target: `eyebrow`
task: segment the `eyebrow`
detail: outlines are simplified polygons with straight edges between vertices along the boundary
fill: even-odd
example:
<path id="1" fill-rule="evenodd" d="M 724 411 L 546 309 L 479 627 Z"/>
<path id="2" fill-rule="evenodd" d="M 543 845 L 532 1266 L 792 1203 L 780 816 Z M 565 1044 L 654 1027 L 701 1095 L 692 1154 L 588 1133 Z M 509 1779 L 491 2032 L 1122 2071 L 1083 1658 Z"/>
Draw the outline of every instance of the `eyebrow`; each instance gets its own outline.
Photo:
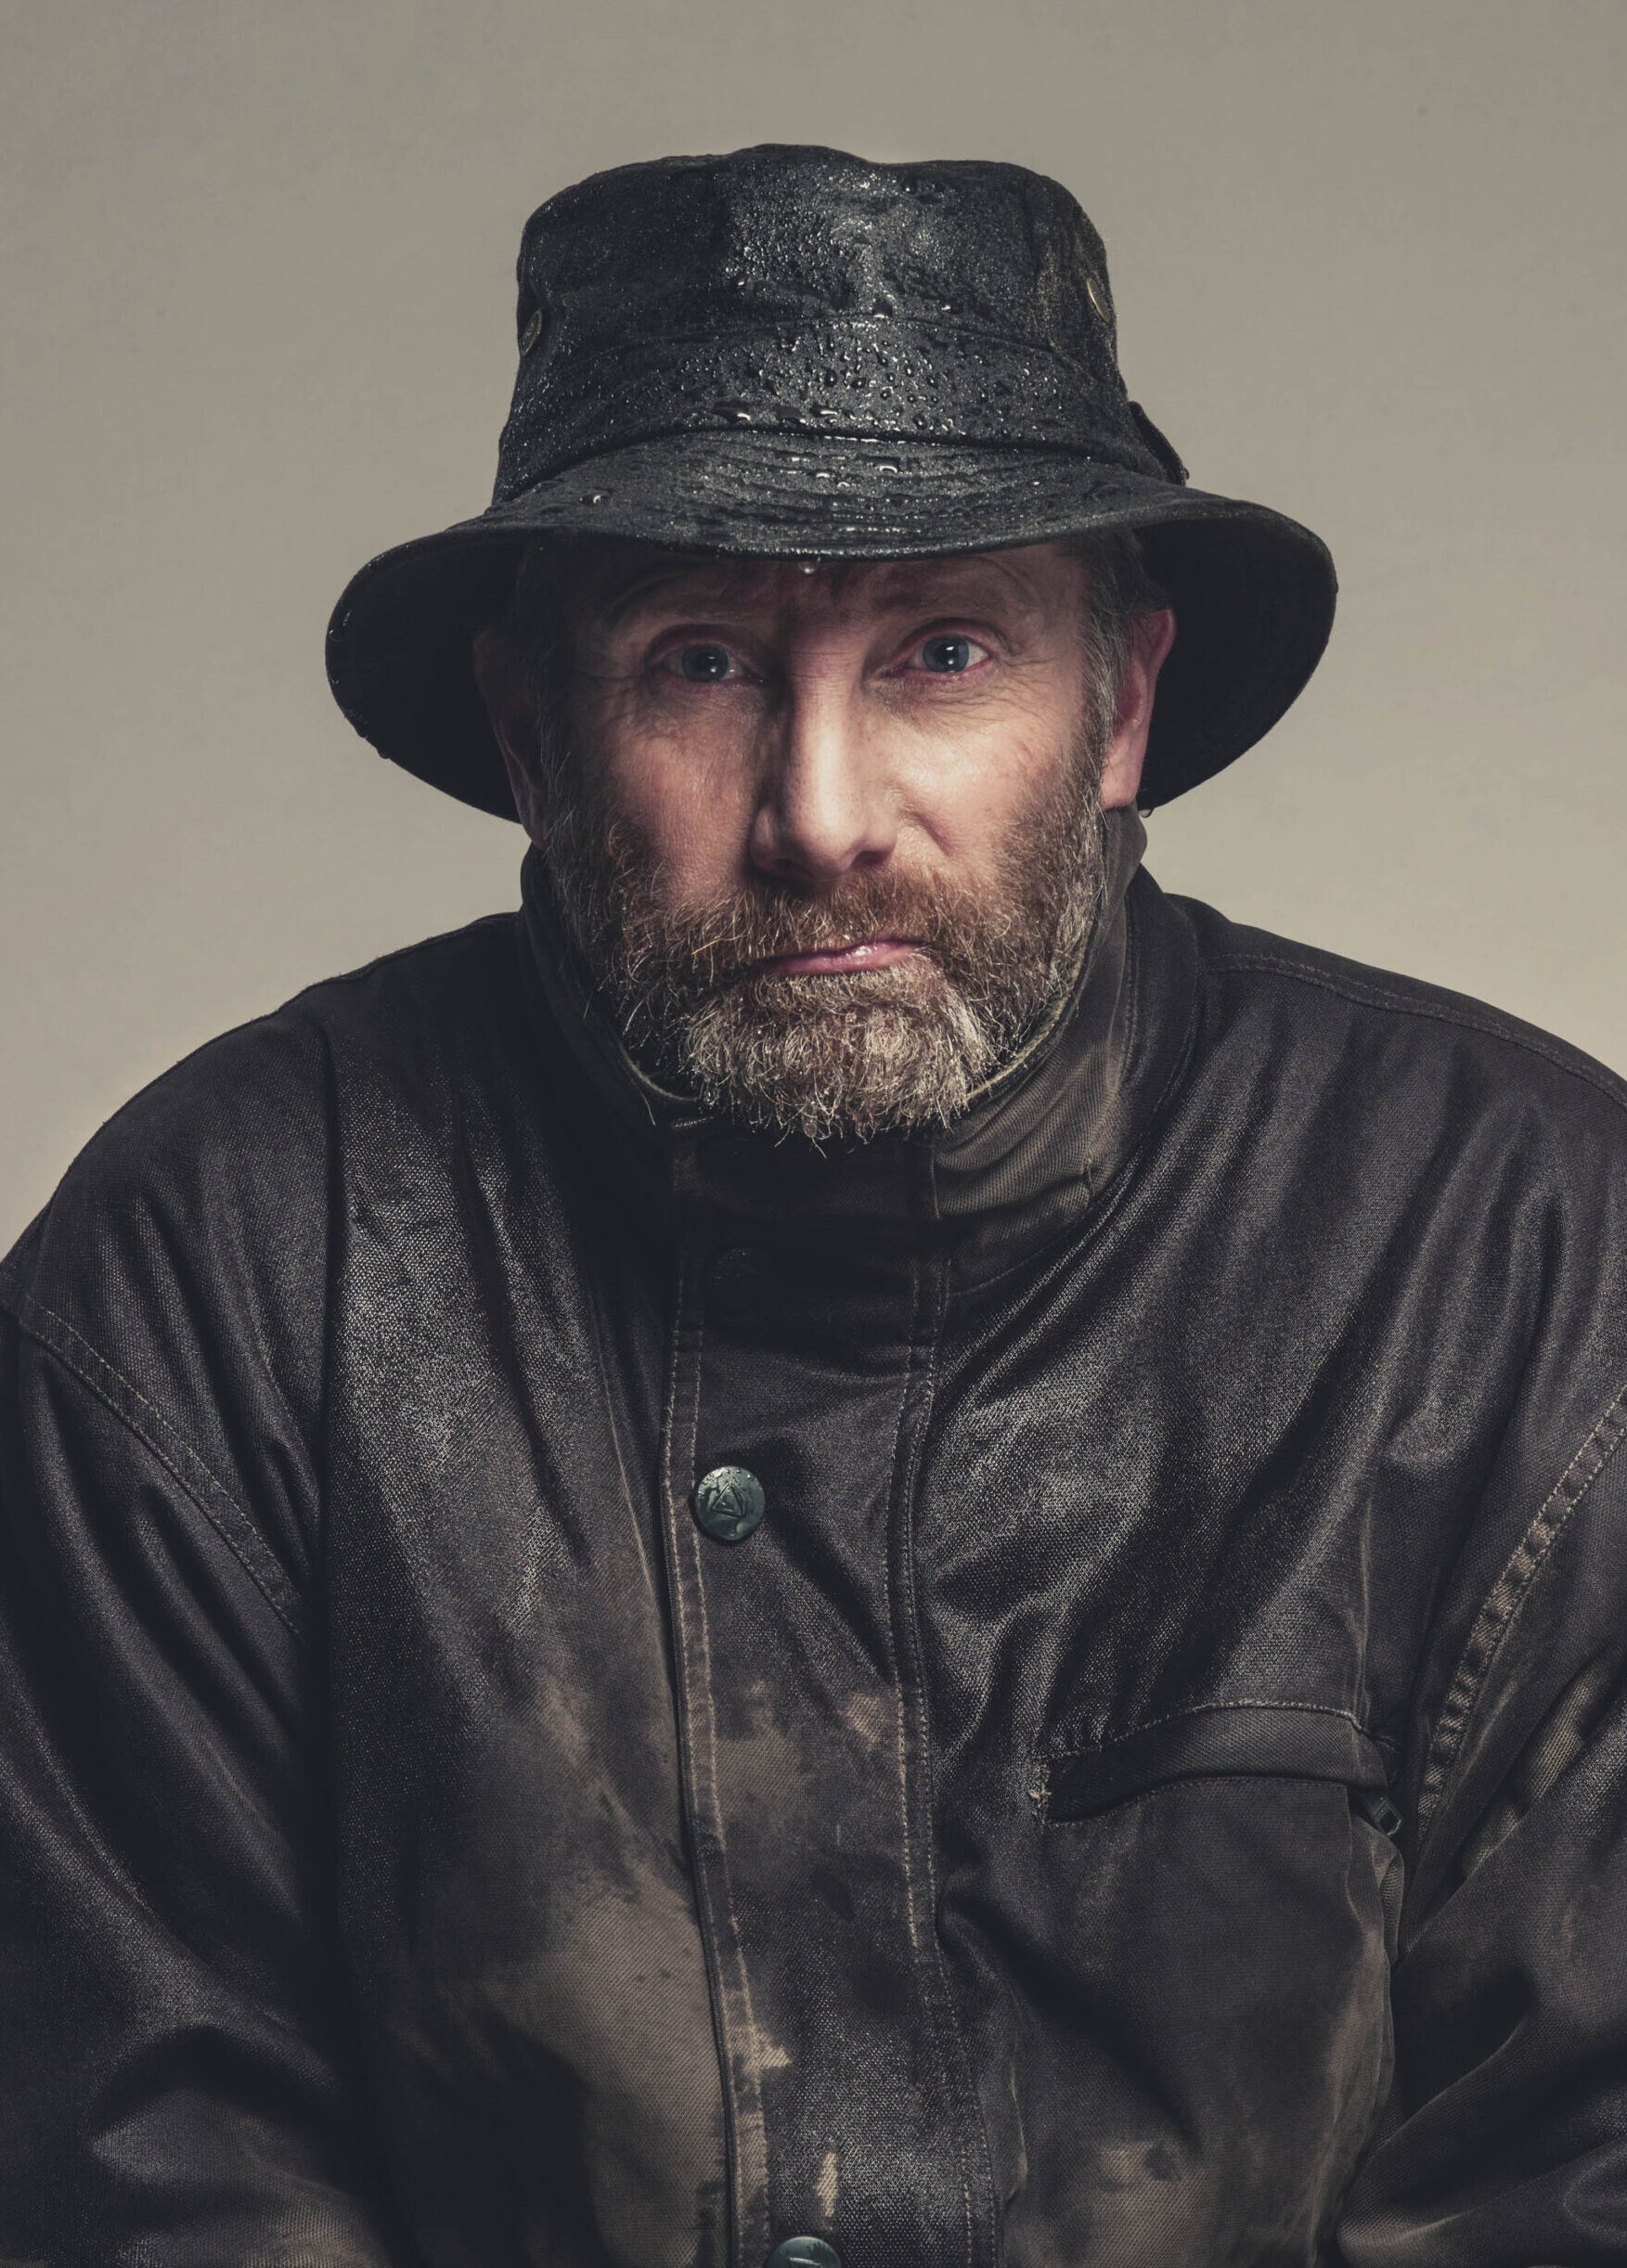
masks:
<path id="1" fill-rule="evenodd" d="M 1031 605 L 1035 599 L 1021 573 L 1007 566 L 997 554 L 980 553 L 961 555 L 935 555 L 929 560 L 870 561 L 861 560 L 818 561 L 824 572 L 835 571 L 839 583 L 864 572 L 876 573 L 882 603 L 900 607 L 922 604 L 937 596 L 946 578 L 952 584 L 994 573 L 1008 593 Z M 703 563 L 685 560 L 656 567 L 614 589 L 600 605 L 588 607 L 604 626 L 613 626 L 672 585 L 696 579 L 702 581 L 704 597 L 728 603 L 738 599 L 757 579 L 765 564 L 777 567 L 781 561 L 719 560 Z"/>

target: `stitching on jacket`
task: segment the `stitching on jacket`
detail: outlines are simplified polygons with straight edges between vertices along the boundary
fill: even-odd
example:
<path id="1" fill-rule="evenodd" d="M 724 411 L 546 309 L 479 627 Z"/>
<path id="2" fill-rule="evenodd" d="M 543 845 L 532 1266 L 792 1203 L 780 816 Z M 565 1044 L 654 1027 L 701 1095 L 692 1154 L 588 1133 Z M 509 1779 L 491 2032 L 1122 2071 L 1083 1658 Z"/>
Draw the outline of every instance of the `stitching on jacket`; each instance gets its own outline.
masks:
<path id="1" fill-rule="evenodd" d="M 1328 1705 L 1285 1700 L 1241 1699 L 1197 1704 L 1147 1721 L 1105 1742 L 1044 1751 L 1043 1762 L 1061 1762 L 1104 1755 L 1143 1734 L 1169 1724 L 1223 1711 L 1248 1710 L 1290 1711 L 1331 1717 L 1348 1723 L 1362 1737 L 1381 1747 L 1395 1747 L 1395 1742 L 1374 1733 L 1352 1712 Z"/>
<path id="2" fill-rule="evenodd" d="M 950 1300 L 982 1294 L 1037 1267 L 1036 1290 L 1048 1288 L 1057 1273 L 1080 1253 L 1098 1244 L 1114 1226 L 1134 1183 L 1134 1173 L 1192 1060 L 1201 1019 L 1199 989 L 1195 985 L 1181 1044 L 1163 1085 L 1137 1139 L 1099 1188 L 1090 1191 L 1091 1212 L 1082 1227 L 1064 1224 L 1036 1256 L 1023 1256 L 960 1289 L 950 1284 Z"/>
<path id="3" fill-rule="evenodd" d="M 279 1618 L 296 1638 L 303 1637 L 303 1600 L 246 1512 L 164 1413 L 110 1363 L 64 1318 L 28 1293 L 16 1293 L 14 1312 L 20 1326 L 49 1351 L 148 1449 L 210 1523 Z"/>
<path id="4" fill-rule="evenodd" d="M 1568 1465 L 1509 1557 L 1475 1620 L 1437 1719 L 1421 1790 L 1418 1811 L 1420 1833 L 1428 1823 L 1461 1749 L 1467 1726 L 1493 1664 L 1569 1518 L 1627 1434 L 1627 1393 L 1626 1389 L 1611 1403 Z"/>
<path id="5" fill-rule="evenodd" d="M 1220 969 L 1255 970 L 1280 974 L 1338 997 L 1479 1033 L 1517 1047 L 1595 1089 L 1621 1108 L 1627 1108 L 1620 1087 L 1567 1053 L 1541 1044 L 1536 1037 L 1514 1029 L 1500 1018 L 1453 1009 L 1440 1002 L 1419 999 L 1355 978 L 1343 978 L 1276 955 L 1236 953 L 1211 956 L 1209 965 Z"/>
<path id="6" fill-rule="evenodd" d="M 591 1270 L 582 1269 L 581 1280 L 592 1321 L 590 1335 L 602 1400 L 622 1488 L 623 1501 L 650 1597 L 661 1602 L 665 1587 L 652 1558 L 643 1523 L 639 1518 L 622 1433 L 622 1422 L 612 1384 L 605 1341 L 607 1336 L 602 1301 Z"/>
<path id="7" fill-rule="evenodd" d="M 926 1781 L 929 1822 L 935 1809 L 913 1577 L 914 1491 L 927 1416 L 923 1411 L 914 1428 L 904 1478 L 902 1504 L 908 1550 L 902 1575 L 902 1608 L 911 1630 L 918 1709 L 922 1720 L 922 1766 Z M 896 1664 L 899 1691 L 897 1720 L 902 1860 L 906 1885 L 906 1914 L 912 1950 L 923 1979 L 945 1985 L 922 1941 L 916 1913 L 914 1849 L 910 1836 L 908 1761 L 908 1711 L 901 1662 Z M 964 2046 L 958 2037 L 945 2037 L 930 1991 L 923 1997 L 929 2029 L 936 2047 L 947 2097 L 953 2100 L 954 2057 Z M 906 1367 L 888 1472 L 887 1501 L 891 1503 L 898 1477 L 898 1453 L 909 1409 L 910 1384 L 917 1372 L 914 1345 Z M 967 2268 L 974 2268 L 975 2236 L 970 2183 L 963 2149 L 956 2148 L 957 2165 L 961 2179 Z M 929 1401 L 935 1388 L 945 1287 L 940 1283 L 938 1308 L 928 1347 L 923 1390 Z M 975 2090 L 962 2066 L 966 2100 L 981 2137 L 990 2192 L 994 2184 L 987 2133 Z M 912 1262 L 912 1334 L 918 1328 L 922 1301 L 922 1269 L 918 1258 Z M 928 1914 L 936 1914 L 936 1895 L 929 1840 L 924 1855 Z M 891 1551 L 887 1554 L 887 1588 L 891 1610 Z M 945 1988 L 945 1999 L 953 2023 L 952 2004 Z"/>
<path id="8" fill-rule="evenodd" d="M 1168 1779 L 1127 1788 L 1084 1816 L 1062 1818 L 1054 1815 L 1049 1807 L 1049 1795 L 1035 1799 L 1039 1824 L 1049 1835 L 1058 1835 L 1071 1828 L 1089 1827 L 1131 1802 L 1140 1805 L 1175 1798 L 1196 1783 L 1233 1785 L 1244 1781 L 1306 1786 L 1345 1788 L 1339 1781 L 1297 1772 L 1274 1772 L 1246 1767 L 1181 1773 Z"/>
<path id="9" fill-rule="evenodd" d="M 359 966 L 320 979 L 298 992 L 278 1009 L 234 1030 L 246 1031 L 296 1013 L 309 1016 L 312 997 L 340 986 L 360 986 L 404 962 L 468 939 L 484 944 L 486 934 L 515 923 L 518 917 L 511 911 L 477 918 L 474 921 L 390 950 Z M 221 1037 L 235 1036 L 231 1031 Z"/>
<path id="10" fill-rule="evenodd" d="M 761 2171 L 767 2173 L 767 2142 L 761 2103 L 764 2046 L 751 1991 L 749 1970 L 735 1903 L 726 1837 L 722 1832 L 717 1751 L 717 1709 L 710 1698 L 716 1692 L 704 1571 L 695 1585 L 699 1644 L 704 1682 L 709 1700 L 706 1715 L 709 1790 L 717 1848 L 717 1864 L 721 1876 L 742 2017 L 751 2051 L 753 2095 L 752 2124 L 761 2137 Z M 693 1356 L 695 1391 L 688 1435 L 691 1446 L 697 1438 L 702 1399 L 702 1338 L 698 1332 Z M 698 1540 L 691 1546 L 697 1561 L 702 1553 Z M 742 2197 L 742 2221 L 743 2225 L 748 2199 Z"/>
<path id="11" fill-rule="evenodd" d="M 1294 1701 L 1241 1699 L 1200 1704 L 1151 1720 L 1130 1732 L 1096 1745 L 1040 1749 L 1034 1759 L 1034 1773 L 1027 1790 L 1041 1827 L 1080 1823 L 1055 1820 L 1052 1811 L 1053 1776 L 1058 1769 L 1073 1762 L 1096 1760 L 1125 1746 L 1145 1733 L 1198 1718 L 1235 1711 L 1312 1714 L 1348 1724 L 1361 1739 L 1380 1751 L 1388 1777 L 1399 1744 L 1392 1738 L 1374 1732 L 1350 1711 L 1326 1705 Z M 1298 1777 L 1246 1763 L 1197 1767 L 1173 1774 L 1174 1779 Z M 1112 1798 L 1110 1806 L 1154 1793 L 1169 1783 L 1161 1780 L 1140 1785 L 1131 1785 Z"/>
<path id="12" fill-rule="evenodd" d="M 909 1937 L 919 1976 L 926 1967 L 917 1917 L 915 1857 L 910 1821 L 909 1759 L 909 1707 L 904 1666 L 892 1632 L 898 1604 L 894 1595 L 891 1540 L 882 1561 L 897 1690 L 895 1750 L 899 1797 L 900 1856 L 906 1893 L 905 1911 Z M 898 1484 L 898 1455 L 909 1407 L 910 1384 L 914 1374 L 915 1356 L 913 1346 L 905 1365 L 894 1424 L 885 1500 L 890 1511 Z M 948 2060 L 928 1994 L 925 2008 L 929 2035 L 933 2039 L 945 2081 L 949 2079 Z M 973 2239 L 969 2186 L 962 2163 L 961 2171 L 967 2264 L 971 2268 Z M 921 1282 L 920 1260 L 911 1260 L 912 1326 L 919 1310 Z"/>
<path id="13" fill-rule="evenodd" d="M 753 2006 L 721 1823 L 716 1708 L 712 1704 L 711 1653 L 699 1537 L 692 1522 L 678 1524 L 672 1501 L 673 1462 L 679 1449 L 675 1434 L 678 1377 L 684 1357 L 686 1280 L 681 1266 L 676 1289 L 665 1432 L 667 1453 L 663 1480 L 666 1516 L 688 1552 L 688 1567 L 675 1564 L 674 1600 L 678 1685 L 682 1698 L 691 1776 L 699 1808 L 701 1759 L 697 1756 L 689 1699 L 687 1579 L 693 1587 L 700 1664 L 708 1704 L 705 1712 L 705 1839 L 709 1849 L 700 1872 L 720 1875 L 729 1933 L 731 1977 L 724 1974 L 717 1948 L 712 1956 L 718 1972 L 719 2075 L 727 2133 L 731 2141 L 734 2234 L 742 2246 L 759 2189 L 767 2210 L 768 2172 L 767 2138 L 762 2102 L 762 2045 Z M 742 2103 L 733 2064 L 730 2003 L 738 1997 L 751 2058 L 750 2102 Z M 692 1469 L 702 1400 L 703 1320 L 691 1351 L 694 1388 L 685 1440 L 687 1463 Z"/>

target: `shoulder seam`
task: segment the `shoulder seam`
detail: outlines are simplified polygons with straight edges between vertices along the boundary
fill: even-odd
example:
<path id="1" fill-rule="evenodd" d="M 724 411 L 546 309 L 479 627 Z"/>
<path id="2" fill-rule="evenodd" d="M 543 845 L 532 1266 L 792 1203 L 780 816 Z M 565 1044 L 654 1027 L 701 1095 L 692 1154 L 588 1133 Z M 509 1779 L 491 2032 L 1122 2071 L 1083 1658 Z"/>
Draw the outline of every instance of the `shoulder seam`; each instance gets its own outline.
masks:
<path id="1" fill-rule="evenodd" d="M 1340 977 L 1282 957 L 1258 953 L 1230 953 L 1206 956 L 1210 968 L 1253 970 L 1276 974 L 1354 1001 L 1477 1032 L 1516 1047 L 1589 1086 L 1622 1110 L 1627 1104 L 1613 1084 L 1559 1049 L 1542 1045 L 1537 1038 L 1514 1028 L 1493 1012 L 1478 1015 L 1359 979 Z"/>
<path id="2" fill-rule="evenodd" d="M 8 1303 L 20 1328 L 50 1353 L 148 1450 L 210 1523 L 284 1625 L 297 1640 L 304 1635 L 303 1604 L 297 1590 L 242 1507 L 162 1411 L 110 1363 L 63 1318 L 28 1293 L 13 1287 Z"/>
<path id="3" fill-rule="evenodd" d="M 481 916 L 460 926 L 390 950 L 355 968 L 317 979 L 292 996 L 273 1015 L 302 1008 L 314 995 L 338 986 L 360 984 L 389 968 L 424 953 L 473 939 L 488 930 L 516 921 L 516 913 L 511 909 Z"/>
<path id="4" fill-rule="evenodd" d="M 1436 1720 L 1419 1796 L 1418 1821 L 1420 1835 L 1434 1812 L 1461 1750 L 1469 1723 L 1492 1667 L 1553 1551 L 1577 1508 L 1627 1436 L 1627 1387 L 1622 1390 L 1604 1412 L 1566 1467 L 1504 1566 L 1475 1618 Z"/>

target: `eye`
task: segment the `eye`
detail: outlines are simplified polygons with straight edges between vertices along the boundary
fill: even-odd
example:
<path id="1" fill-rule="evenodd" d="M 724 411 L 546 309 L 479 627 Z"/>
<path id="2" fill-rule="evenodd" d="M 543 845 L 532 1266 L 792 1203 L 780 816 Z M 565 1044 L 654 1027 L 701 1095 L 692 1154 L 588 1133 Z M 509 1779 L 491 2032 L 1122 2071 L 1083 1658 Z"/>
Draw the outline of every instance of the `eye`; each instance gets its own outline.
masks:
<path id="1" fill-rule="evenodd" d="M 962 674 L 988 656 L 988 649 L 962 633 L 937 633 L 928 638 L 915 651 L 912 660 L 926 673 L 939 675 Z"/>
<path id="2" fill-rule="evenodd" d="M 706 684 L 723 682 L 738 673 L 736 663 L 729 649 L 719 644 L 707 641 L 689 644 L 677 650 L 665 659 L 663 665 L 690 682 Z"/>

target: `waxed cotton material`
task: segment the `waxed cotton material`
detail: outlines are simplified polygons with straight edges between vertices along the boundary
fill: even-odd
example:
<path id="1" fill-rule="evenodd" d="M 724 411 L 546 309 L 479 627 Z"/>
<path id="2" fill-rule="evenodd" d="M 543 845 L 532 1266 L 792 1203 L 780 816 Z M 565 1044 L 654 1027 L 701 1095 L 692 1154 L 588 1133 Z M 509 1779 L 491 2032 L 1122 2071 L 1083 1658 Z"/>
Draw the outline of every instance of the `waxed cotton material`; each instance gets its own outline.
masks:
<path id="1" fill-rule="evenodd" d="M 381 555 L 352 579 L 333 613 L 327 645 L 329 681 L 345 715 L 388 757 L 465 801 L 512 818 L 508 781 L 471 677 L 474 630 L 504 614 L 525 543 L 598 535 L 730 556 L 859 560 L 948 554 L 1135 529 L 1179 619 L 1148 742 L 1143 798 L 1149 808 L 1216 772 L 1270 729 L 1304 686 L 1329 636 L 1336 586 L 1326 548 L 1303 526 L 1263 507 L 1191 488 L 1175 450 L 1125 389 L 1104 251 L 1098 233 L 1061 185 L 1019 166 L 968 161 L 883 165 L 820 148 L 770 145 L 722 156 L 673 158 L 605 171 L 550 198 L 526 223 L 518 264 L 518 372 L 490 509 L 476 518 Z"/>
<path id="2" fill-rule="evenodd" d="M 559 943 L 541 865 L 528 865 L 525 907 L 318 988 L 189 1059 L 109 1124 L 0 1272 L 0 2256 L 163 2268 L 758 2268 L 791 2237 L 819 2238 L 849 2268 L 1606 2268 L 1627 2249 L 1627 1128 L 1621 1084 L 1571 1050 L 1474 1003 L 1234 926 L 1134 872 L 1140 829 L 1111 822 L 1112 893 L 1065 1017 L 947 1138 L 816 1154 L 715 1124 L 638 1079 Z M 693 1515 L 696 1481 L 729 1467 L 760 1483 L 761 1522 L 719 1541 Z"/>

